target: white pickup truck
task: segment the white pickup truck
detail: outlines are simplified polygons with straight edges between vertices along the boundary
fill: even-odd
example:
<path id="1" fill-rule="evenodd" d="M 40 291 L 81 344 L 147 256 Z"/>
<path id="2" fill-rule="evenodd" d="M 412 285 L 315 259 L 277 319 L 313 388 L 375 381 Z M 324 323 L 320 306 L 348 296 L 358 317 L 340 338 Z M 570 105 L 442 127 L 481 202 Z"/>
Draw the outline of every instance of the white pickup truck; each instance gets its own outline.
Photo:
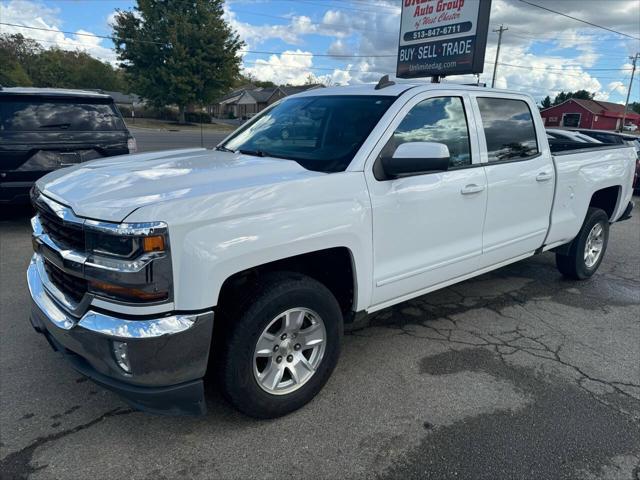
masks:
<path id="1" fill-rule="evenodd" d="M 342 330 L 370 313 L 549 250 L 555 251 L 559 271 L 576 280 L 592 276 L 604 258 L 611 223 L 630 217 L 635 153 L 630 147 L 564 142 L 550 148 L 534 99 L 521 93 L 447 84 L 396 84 L 383 80 L 377 85 L 316 89 L 278 101 L 230 135 L 213 150 L 195 149 L 145 153 L 89 162 L 54 172 L 38 181 L 31 194 L 37 214 L 32 221 L 35 253 L 28 270 L 33 326 L 83 374 L 122 395 L 130 404 L 153 413 L 202 413 L 205 408 L 203 378 L 216 378 L 229 402 L 246 414 L 262 418 L 282 415 L 301 407 L 321 390 L 339 359 Z"/>

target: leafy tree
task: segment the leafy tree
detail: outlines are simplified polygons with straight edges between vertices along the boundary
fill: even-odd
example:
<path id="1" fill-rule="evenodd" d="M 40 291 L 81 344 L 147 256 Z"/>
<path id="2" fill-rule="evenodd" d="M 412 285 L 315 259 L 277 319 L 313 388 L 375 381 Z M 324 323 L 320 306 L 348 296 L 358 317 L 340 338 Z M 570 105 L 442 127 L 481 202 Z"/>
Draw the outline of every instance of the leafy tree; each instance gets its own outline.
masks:
<path id="1" fill-rule="evenodd" d="M 580 99 L 591 100 L 595 97 L 595 93 L 592 93 L 582 89 L 575 92 L 567 92 L 561 91 L 555 98 L 553 102 L 554 106 L 564 102 L 565 101 L 572 98 Z"/>
<path id="2" fill-rule="evenodd" d="M 31 86 L 32 82 L 29 74 L 33 63 L 33 59 L 40 53 L 41 48 L 37 42 L 26 38 L 20 34 L 14 34 L 12 35 L 0 35 L 0 67 L 0 85 L 7 86 Z"/>
<path id="3" fill-rule="evenodd" d="M 118 11 L 113 25 L 116 49 L 122 66 L 130 79 L 134 91 L 147 99 L 156 106 L 175 104 L 179 107 L 179 121 L 184 124 L 186 107 L 191 104 L 206 104 L 227 91 L 238 77 L 240 64 L 239 50 L 244 44 L 223 19 L 223 0 L 139 0 L 133 11 Z"/>
<path id="4" fill-rule="evenodd" d="M 32 84 L 31 80 L 22 66 L 14 59 L 5 57 L 5 52 L 0 49 L 0 65 L 3 65 L 0 69 L 0 86 L 31 86 Z"/>
<path id="5" fill-rule="evenodd" d="M 276 87 L 275 83 L 271 81 L 262 81 L 257 79 L 251 72 L 243 74 L 241 72 L 237 77 L 233 84 L 233 88 L 241 88 L 245 86 L 251 86 L 267 88 Z"/>
<path id="6" fill-rule="evenodd" d="M 544 108 L 548 108 L 552 106 L 552 102 L 551 101 L 550 96 L 547 95 L 543 100 L 541 103 L 541 107 Z"/>
<path id="7" fill-rule="evenodd" d="M 18 35 L 0 35 L 0 84 L 7 86 L 27 86 L 65 88 L 98 89 L 123 92 L 128 90 L 123 72 L 81 51 L 68 51 L 55 47 L 45 50 L 35 41 Z"/>
<path id="8" fill-rule="evenodd" d="M 631 102 L 628 107 L 628 111 L 631 111 L 640 114 L 640 102 Z"/>
<path id="9" fill-rule="evenodd" d="M 77 51 L 68 51 L 57 48 L 52 48 L 42 52 L 34 61 L 36 68 L 31 76 L 35 85 L 43 87 L 73 88 L 86 89 L 98 89 L 112 91 L 127 91 L 128 89 L 123 73 L 110 65 L 92 57 L 85 52 Z"/>

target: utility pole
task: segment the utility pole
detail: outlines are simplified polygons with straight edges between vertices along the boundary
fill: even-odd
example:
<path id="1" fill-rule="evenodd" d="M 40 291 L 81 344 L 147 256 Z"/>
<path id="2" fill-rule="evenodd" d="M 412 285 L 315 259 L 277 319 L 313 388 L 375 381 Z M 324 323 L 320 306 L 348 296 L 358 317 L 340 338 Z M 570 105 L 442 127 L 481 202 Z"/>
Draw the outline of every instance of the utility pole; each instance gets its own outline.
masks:
<path id="1" fill-rule="evenodd" d="M 506 28 L 502 25 L 500 25 L 499 29 L 495 30 L 492 31 L 494 32 L 498 32 L 499 34 L 496 54 L 492 81 L 491 87 L 494 88 L 495 84 L 497 70 L 498 62 L 500 51 L 502 36 L 503 32 L 508 30 L 508 28 Z"/>
<path id="2" fill-rule="evenodd" d="M 633 57 L 628 58 L 632 60 L 633 67 L 629 86 L 626 98 L 625 105 L 623 113 L 622 123 L 620 127 L 620 132 L 622 132 L 624 128 L 629 100 L 633 82 L 636 66 L 637 61 L 640 55 L 640 53 L 636 53 Z"/>

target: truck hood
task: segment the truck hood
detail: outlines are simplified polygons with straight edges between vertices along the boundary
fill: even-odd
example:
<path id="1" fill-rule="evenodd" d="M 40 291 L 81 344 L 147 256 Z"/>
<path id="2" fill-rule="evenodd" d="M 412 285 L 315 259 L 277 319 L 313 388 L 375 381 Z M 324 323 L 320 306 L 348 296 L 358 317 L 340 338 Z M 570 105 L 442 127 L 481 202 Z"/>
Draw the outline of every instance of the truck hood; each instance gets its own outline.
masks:
<path id="1" fill-rule="evenodd" d="M 306 170 L 294 161 L 267 157 L 256 157 L 227 152 L 199 149 L 175 150 L 128 155 L 88 162 L 72 167 L 52 172 L 39 180 L 37 186 L 45 195 L 71 208 L 77 216 L 106 221 L 121 222 L 135 210 L 146 205 L 193 197 L 317 176 L 326 174 Z"/>

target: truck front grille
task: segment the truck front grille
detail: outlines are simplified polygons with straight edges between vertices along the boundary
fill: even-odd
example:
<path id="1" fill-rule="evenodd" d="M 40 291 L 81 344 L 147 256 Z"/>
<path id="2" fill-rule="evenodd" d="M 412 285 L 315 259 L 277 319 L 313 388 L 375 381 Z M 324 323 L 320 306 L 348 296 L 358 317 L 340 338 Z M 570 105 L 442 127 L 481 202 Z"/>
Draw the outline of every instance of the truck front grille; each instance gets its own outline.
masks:
<path id="1" fill-rule="evenodd" d="M 40 205 L 36 204 L 41 225 L 43 229 L 56 243 L 70 248 L 74 250 L 81 251 L 85 251 L 85 237 L 82 225 L 78 225 L 67 223 L 48 211 Z"/>
<path id="2" fill-rule="evenodd" d="M 49 279 L 58 289 L 77 303 L 81 301 L 88 288 L 88 284 L 86 280 L 76 276 L 66 273 L 45 259 L 44 266 L 46 272 Z"/>

